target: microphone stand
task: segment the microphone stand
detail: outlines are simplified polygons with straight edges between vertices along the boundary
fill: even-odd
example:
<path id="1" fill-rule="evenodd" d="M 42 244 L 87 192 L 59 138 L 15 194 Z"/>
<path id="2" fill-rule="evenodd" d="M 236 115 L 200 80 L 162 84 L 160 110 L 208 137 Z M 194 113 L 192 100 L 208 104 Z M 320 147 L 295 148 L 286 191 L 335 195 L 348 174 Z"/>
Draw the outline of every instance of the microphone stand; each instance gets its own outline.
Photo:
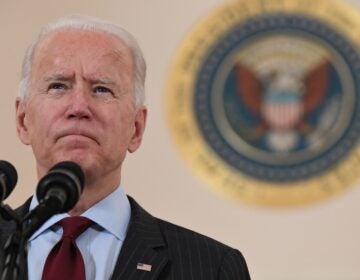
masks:
<path id="1" fill-rule="evenodd" d="M 56 197 L 47 197 L 41 200 L 36 208 L 35 208 L 25 216 L 22 222 L 23 226 L 22 234 L 22 238 L 26 240 L 31 237 L 40 226 L 52 216 L 57 213 L 59 213 L 62 206 L 61 201 Z"/>
<path id="2" fill-rule="evenodd" d="M 84 181 L 84 174 L 80 166 L 72 162 L 60 162 L 50 169 L 50 171 L 40 181 L 37 188 L 37 196 L 40 200 L 38 205 L 24 217 L 20 217 L 17 213 L 8 206 L 0 202 L 0 214 L 4 220 L 15 222 L 15 232 L 9 238 L 6 243 L 4 252 L 5 258 L 0 280 L 20 280 L 27 279 L 27 241 L 36 230 L 47 220 L 55 214 L 70 210 L 77 202 L 82 192 Z"/>
<path id="3" fill-rule="evenodd" d="M 23 227 L 23 222 L 17 213 L 7 205 L 1 204 L 0 207 L 0 214 L 4 220 L 11 221 L 15 222 L 15 231 L 8 239 L 5 245 L 4 250 L 4 261 L 3 270 L 1 274 L 1 280 L 18 280 L 27 279 L 27 263 L 26 244 L 25 240 L 22 235 Z"/>
<path id="4" fill-rule="evenodd" d="M 9 237 L 5 245 L 5 260 L 3 269 L 0 280 L 18 280 L 27 279 L 27 241 L 36 230 L 47 220 L 61 209 L 61 202 L 55 197 L 48 197 L 39 202 L 39 205 L 30 212 L 22 219 L 18 216 L 16 212 L 6 205 L 0 205 L 0 215 L 6 220 L 15 222 L 16 228 L 15 232 Z"/>

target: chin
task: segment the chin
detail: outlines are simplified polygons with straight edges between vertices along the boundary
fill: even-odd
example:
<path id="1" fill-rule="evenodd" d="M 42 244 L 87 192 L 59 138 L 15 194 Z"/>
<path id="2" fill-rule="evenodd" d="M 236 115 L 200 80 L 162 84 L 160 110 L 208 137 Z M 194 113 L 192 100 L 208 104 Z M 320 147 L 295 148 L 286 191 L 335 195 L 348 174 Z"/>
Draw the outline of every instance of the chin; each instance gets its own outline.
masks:
<path id="1" fill-rule="evenodd" d="M 70 161 L 75 163 L 79 165 L 83 170 L 85 173 L 85 170 L 93 169 L 95 167 L 96 163 L 96 162 L 93 158 L 88 155 L 90 154 L 79 153 L 75 152 L 71 152 L 71 153 L 64 154 L 59 157 L 56 158 L 56 160 L 55 164 L 59 162 L 66 161 Z"/>

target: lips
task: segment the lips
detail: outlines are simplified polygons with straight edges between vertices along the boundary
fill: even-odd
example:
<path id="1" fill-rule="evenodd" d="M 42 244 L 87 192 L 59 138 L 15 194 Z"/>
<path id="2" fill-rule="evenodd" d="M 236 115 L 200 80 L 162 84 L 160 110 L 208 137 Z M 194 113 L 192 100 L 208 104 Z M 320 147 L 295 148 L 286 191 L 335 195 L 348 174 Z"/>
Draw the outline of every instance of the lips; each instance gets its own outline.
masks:
<path id="1" fill-rule="evenodd" d="M 94 141 L 98 144 L 100 144 L 96 135 L 87 129 L 77 128 L 69 128 L 71 129 L 66 129 L 62 130 L 57 133 L 55 138 L 56 140 L 57 141 L 63 138 L 70 137 L 74 137 L 80 138 L 82 137 L 87 138 Z"/>

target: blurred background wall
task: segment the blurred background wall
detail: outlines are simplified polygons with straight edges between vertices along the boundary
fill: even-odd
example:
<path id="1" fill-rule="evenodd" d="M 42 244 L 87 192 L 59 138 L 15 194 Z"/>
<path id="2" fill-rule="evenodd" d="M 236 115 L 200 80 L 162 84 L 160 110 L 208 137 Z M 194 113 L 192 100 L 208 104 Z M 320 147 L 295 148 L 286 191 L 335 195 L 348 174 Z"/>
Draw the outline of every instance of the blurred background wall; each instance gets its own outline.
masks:
<path id="1" fill-rule="evenodd" d="M 20 75 L 20 66 L 25 49 L 44 24 L 61 16 L 77 13 L 100 17 L 119 24 L 135 35 L 143 49 L 148 65 L 148 73 L 146 86 L 149 115 L 145 139 L 141 149 L 127 158 L 122 183 L 128 193 L 134 197 L 150 212 L 154 215 L 205 234 L 240 249 L 245 256 L 253 279 L 260 280 L 360 280 L 360 186 L 355 186 L 328 200 L 302 207 L 278 209 L 253 206 L 230 200 L 214 192 L 196 177 L 179 155 L 170 134 L 165 112 L 165 88 L 171 63 L 179 45 L 195 24 L 215 8 L 223 4 L 225 0 L 86 0 L 72 1 L 68 0 L 56 1 L 47 0 L 17 1 L 0 0 L 0 74 L 2 86 L 0 94 L 0 158 L 11 162 L 18 168 L 19 180 L 17 188 L 6 202 L 14 207 L 19 205 L 34 192 L 37 183 L 34 160 L 30 148 L 23 146 L 17 138 L 14 119 L 15 111 L 14 100 Z M 360 8 L 360 0 L 348 1 L 356 9 Z"/>

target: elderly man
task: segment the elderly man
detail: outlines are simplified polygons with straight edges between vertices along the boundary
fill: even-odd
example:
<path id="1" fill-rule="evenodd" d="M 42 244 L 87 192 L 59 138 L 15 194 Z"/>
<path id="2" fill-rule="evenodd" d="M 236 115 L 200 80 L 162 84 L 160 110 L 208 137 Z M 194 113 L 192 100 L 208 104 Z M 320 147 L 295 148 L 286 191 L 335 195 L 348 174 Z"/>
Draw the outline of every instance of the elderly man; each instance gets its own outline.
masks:
<path id="1" fill-rule="evenodd" d="M 226 279 L 241 280 L 250 278 L 245 261 L 240 252 L 209 238 L 153 217 L 140 207 L 131 197 L 127 197 L 121 185 L 121 169 L 127 152 L 135 152 L 141 144 L 146 122 L 147 109 L 144 104 L 145 63 L 138 45 L 132 36 L 118 26 L 96 19 L 78 16 L 74 16 L 61 19 L 45 28 L 37 40 L 28 50 L 25 56 L 19 97 L 16 102 L 16 115 L 18 135 L 23 143 L 31 146 L 36 160 L 38 179 L 42 178 L 52 166 L 61 161 L 72 161 L 81 166 L 85 175 L 85 186 L 79 201 L 69 213 L 55 215 L 43 224 L 28 240 L 28 279 L 154 279 L 195 280 Z M 27 213 L 39 203 L 35 196 L 19 210 Z"/>

